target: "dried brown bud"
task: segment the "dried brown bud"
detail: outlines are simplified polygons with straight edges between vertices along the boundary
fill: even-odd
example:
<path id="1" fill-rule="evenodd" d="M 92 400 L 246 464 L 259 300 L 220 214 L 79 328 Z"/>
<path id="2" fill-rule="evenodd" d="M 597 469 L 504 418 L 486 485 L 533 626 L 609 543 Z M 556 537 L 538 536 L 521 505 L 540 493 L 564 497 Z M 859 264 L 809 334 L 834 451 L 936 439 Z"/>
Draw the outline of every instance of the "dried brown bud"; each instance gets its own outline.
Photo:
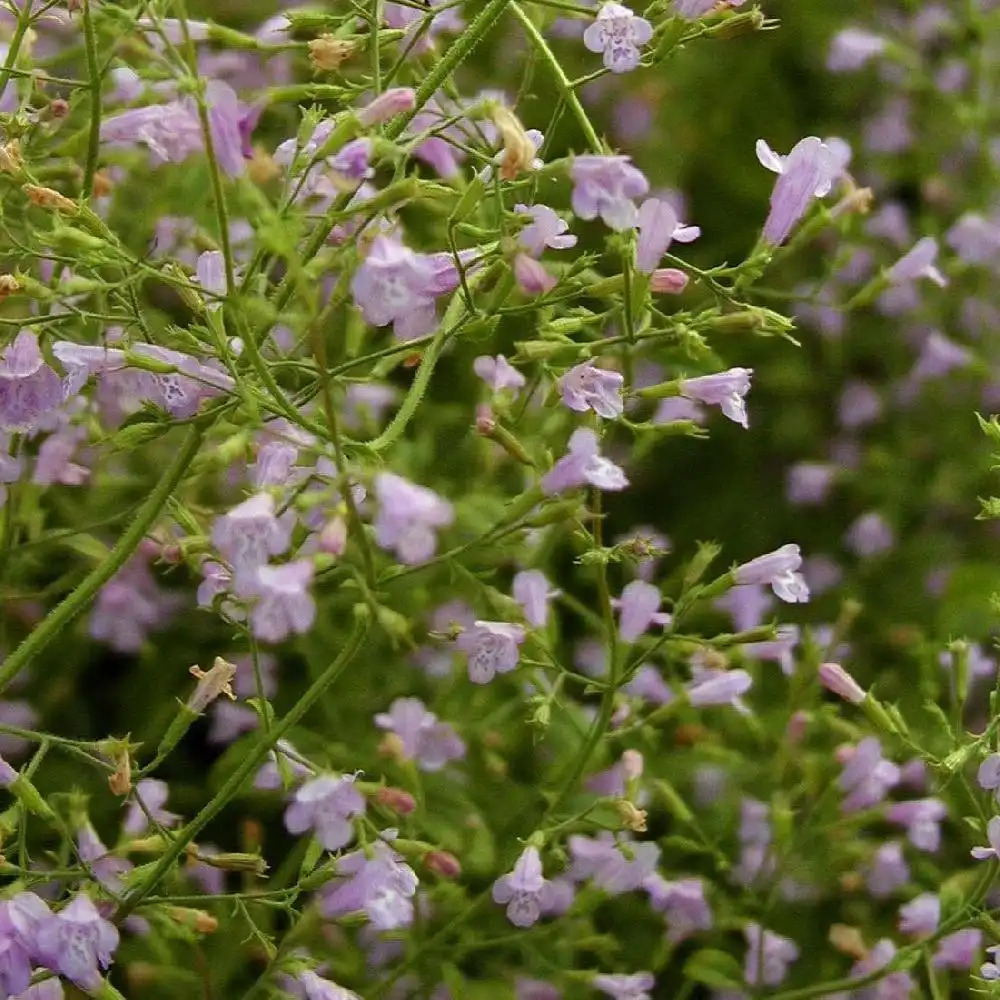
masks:
<path id="1" fill-rule="evenodd" d="M 647 828 L 647 815 L 646 811 L 637 807 L 626 799 L 616 801 L 616 807 L 625 829 L 635 832 L 645 832 Z"/>
<path id="2" fill-rule="evenodd" d="M 331 34 L 324 34 L 308 43 L 308 48 L 310 61 L 315 69 L 327 72 L 336 70 L 347 59 L 351 57 L 357 48 L 357 42 L 351 40 L 338 38 Z"/>
<path id="3" fill-rule="evenodd" d="M 674 741 L 677 746 L 692 746 L 697 744 L 703 737 L 706 731 L 704 727 L 696 723 L 678 725 L 674 732 Z"/>
<path id="4" fill-rule="evenodd" d="M 491 110 L 490 116 L 499 131 L 503 144 L 503 148 L 499 176 L 502 180 L 514 180 L 521 173 L 531 170 L 536 157 L 536 147 L 527 134 L 522 124 L 514 113 L 503 105 L 497 103 Z"/>
<path id="5" fill-rule="evenodd" d="M 449 852 L 438 850 L 431 850 L 423 858 L 424 866 L 431 872 L 444 879 L 457 879 L 461 874 L 461 865 L 458 859 Z"/>
<path id="6" fill-rule="evenodd" d="M 13 275 L 7 274 L 0 274 L 0 301 L 2 301 L 12 294 L 14 294 L 21 290 L 21 285 Z"/>
<path id="7" fill-rule="evenodd" d="M 104 171 L 97 171 L 93 177 L 92 196 L 96 198 L 104 197 L 110 194 L 113 189 L 113 185 L 110 176 Z"/>
<path id="8" fill-rule="evenodd" d="M 0 171 L 10 173 L 17 173 L 23 168 L 23 162 L 18 141 L 15 139 L 0 145 Z"/>
<path id="9" fill-rule="evenodd" d="M 74 215 L 78 213 L 79 207 L 76 203 L 59 192 L 51 188 L 30 184 L 24 184 L 23 189 L 31 202 L 40 207 Z"/>
<path id="10" fill-rule="evenodd" d="M 379 788 L 373 798 L 376 803 L 401 815 L 407 815 L 413 813 L 416 808 L 416 800 L 412 794 L 397 787 L 388 786 Z"/>
<path id="11" fill-rule="evenodd" d="M 127 745 L 124 745 L 114 759 L 115 769 L 108 779 L 108 785 L 113 794 L 120 796 L 128 795 L 132 788 L 131 775 L 131 762 Z"/>
<path id="12" fill-rule="evenodd" d="M 263 186 L 281 175 L 281 169 L 271 155 L 261 147 L 255 145 L 252 157 L 247 164 L 247 173 L 251 181 L 258 186 Z"/>
<path id="13" fill-rule="evenodd" d="M 832 924 L 827 938 L 837 950 L 852 957 L 859 959 L 864 957 L 868 951 L 859 928 L 843 924 Z"/>
<path id="14" fill-rule="evenodd" d="M 237 699 L 230 682 L 235 678 L 236 666 L 217 656 L 211 669 L 206 673 L 197 665 L 190 667 L 189 672 L 200 681 L 186 704 L 191 711 L 201 714 L 208 705 L 223 694 L 231 700 Z"/>
<path id="15" fill-rule="evenodd" d="M 172 906 L 167 909 L 168 914 L 175 922 L 183 926 L 191 928 L 200 933 L 207 934 L 213 933 L 218 927 L 218 919 L 203 910 L 177 906 Z"/>

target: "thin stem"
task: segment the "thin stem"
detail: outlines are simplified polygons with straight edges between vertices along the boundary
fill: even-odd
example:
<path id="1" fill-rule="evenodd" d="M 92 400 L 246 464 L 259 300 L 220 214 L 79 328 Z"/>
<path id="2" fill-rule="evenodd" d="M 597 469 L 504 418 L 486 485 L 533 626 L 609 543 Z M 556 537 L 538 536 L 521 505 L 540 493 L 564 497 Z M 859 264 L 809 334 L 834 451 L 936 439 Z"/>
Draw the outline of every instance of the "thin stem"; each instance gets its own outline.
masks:
<path id="1" fill-rule="evenodd" d="M 37 627 L 0 666 L 0 693 L 4 690 L 13 678 L 57 637 L 65 626 L 82 613 L 99 590 L 116 574 L 132 555 L 155 522 L 197 453 L 205 431 L 193 425 L 176 456 L 137 513 L 135 518 L 102 562 L 95 567 L 63 602 L 56 606 Z"/>
<path id="2" fill-rule="evenodd" d="M 85 49 L 91 93 L 90 117 L 87 152 L 81 198 L 91 198 L 100 148 L 100 132 L 102 112 L 102 73 L 98 65 L 96 42 L 90 0 L 83 0 L 83 20 Z"/>
<path id="3" fill-rule="evenodd" d="M 234 771 L 216 794 L 189 823 L 182 828 L 149 873 L 126 898 L 117 912 L 116 919 L 120 922 L 148 896 L 165 876 L 186 847 L 225 807 L 240 791 L 245 782 L 258 768 L 273 747 L 309 710 L 322 696 L 351 662 L 361 645 L 367 631 L 368 617 L 359 613 L 352 632 L 337 658 L 332 661 L 279 723 L 266 732 L 261 731 Z"/>
<path id="4" fill-rule="evenodd" d="M 521 24 L 530 42 L 547 66 L 555 81 L 561 97 L 572 111 L 577 120 L 591 150 L 597 155 L 605 154 L 605 149 L 569 80 L 545 39 L 515 0 L 509 0 L 509 9 Z"/>

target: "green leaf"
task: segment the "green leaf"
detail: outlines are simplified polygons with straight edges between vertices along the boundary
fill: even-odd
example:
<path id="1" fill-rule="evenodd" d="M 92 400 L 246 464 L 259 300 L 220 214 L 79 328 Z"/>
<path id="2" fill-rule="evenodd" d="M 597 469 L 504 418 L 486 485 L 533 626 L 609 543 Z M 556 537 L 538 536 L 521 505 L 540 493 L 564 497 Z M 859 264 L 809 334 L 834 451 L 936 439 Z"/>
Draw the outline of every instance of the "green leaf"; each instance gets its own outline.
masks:
<path id="1" fill-rule="evenodd" d="M 743 971 L 738 961 L 731 955 L 725 952 L 713 949 L 703 949 L 693 954 L 684 965 L 684 978 L 718 989 L 741 989 L 743 982 Z"/>

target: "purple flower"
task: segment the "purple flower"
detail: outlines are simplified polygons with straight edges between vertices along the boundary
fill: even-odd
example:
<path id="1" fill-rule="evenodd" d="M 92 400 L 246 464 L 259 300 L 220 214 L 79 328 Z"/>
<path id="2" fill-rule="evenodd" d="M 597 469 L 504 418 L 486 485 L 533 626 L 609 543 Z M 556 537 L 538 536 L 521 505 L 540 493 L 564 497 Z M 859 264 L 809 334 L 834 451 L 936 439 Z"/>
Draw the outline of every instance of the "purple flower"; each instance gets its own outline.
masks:
<path id="1" fill-rule="evenodd" d="M 655 978 L 651 972 L 641 972 L 629 975 L 621 974 L 601 974 L 594 977 L 593 986 L 615 1000 L 650 1000 L 649 991 L 655 986 Z"/>
<path id="2" fill-rule="evenodd" d="M 46 363 L 39 349 L 36 333 L 22 329 L 4 351 L 0 363 L 0 428 L 11 431 L 31 431 L 36 429 L 41 421 L 60 407 L 64 398 L 62 381 L 53 369 Z"/>
<path id="3" fill-rule="evenodd" d="M 912 994 L 915 984 L 911 976 L 906 971 L 898 971 L 884 977 L 871 986 L 855 992 L 856 1000 L 907 1000 Z M 862 978 L 883 968 L 895 957 L 896 951 L 895 945 L 888 939 L 880 939 L 869 951 L 867 955 L 852 966 L 850 975 L 854 978 Z"/>
<path id="4" fill-rule="evenodd" d="M 650 703 L 660 705 L 667 704 L 674 700 L 675 696 L 673 691 L 664 681 L 658 670 L 650 664 L 641 665 L 635 675 L 622 689 L 629 696 L 639 698 Z"/>
<path id="5" fill-rule="evenodd" d="M 568 370 L 558 381 L 564 405 L 577 412 L 586 412 L 589 408 L 603 418 L 614 419 L 622 415 L 624 406 L 621 394 L 624 378 L 620 373 L 597 368 L 587 361 Z"/>
<path id="6" fill-rule="evenodd" d="M 617 603 L 619 611 L 619 636 L 622 642 L 633 643 L 654 623 L 665 626 L 672 620 L 669 615 L 658 611 L 663 598 L 658 587 L 640 580 L 635 580 L 626 585 Z"/>
<path id="7" fill-rule="evenodd" d="M 756 146 L 757 158 L 763 166 L 779 175 L 770 199 L 770 209 L 763 231 L 764 239 L 773 246 L 781 245 L 804 213 L 813 197 L 823 197 L 828 193 L 837 174 L 839 166 L 834 152 L 817 137 L 811 136 L 799 141 L 787 156 L 776 154 L 763 139 L 758 140 Z"/>
<path id="8" fill-rule="evenodd" d="M 628 8 L 613 2 L 605 2 L 601 7 L 594 22 L 585 29 L 582 41 L 589 52 L 602 53 L 604 66 L 613 73 L 622 73 L 634 70 L 640 63 L 640 48 L 651 40 L 653 33 L 652 25 L 642 17 L 638 17 Z"/>
<path id="9" fill-rule="evenodd" d="M 883 53 L 886 47 L 885 39 L 864 29 L 849 27 L 837 33 L 832 40 L 828 54 L 826 66 L 832 72 L 856 71 L 860 69 L 872 58 Z"/>
<path id="10" fill-rule="evenodd" d="M 979 767 L 977 774 L 977 781 L 982 789 L 993 791 L 998 802 L 1000 802 L 1000 754 L 996 753 L 986 758 Z"/>
<path id="11" fill-rule="evenodd" d="M 747 944 L 744 978 L 746 983 L 753 986 L 763 985 L 773 987 L 780 985 L 787 977 L 789 965 L 799 958 L 799 950 L 795 943 L 788 938 L 763 928 L 755 922 L 750 922 L 743 928 Z"/>
<path id="12" fill-rule="evenodd" d="M 556 278 L 549 274 L 541 263 L 524 253 L 517 253 L 513 262 L 513 271 L 517 285 L 524 294 L 531 296 L 542 295 L 552 290 L 558 282 Z"/>
<path id="13" fill-rule="evenodd" d="M 368 254 L 354 275 L 351 285 L 354 300 L 366 322 L 376 326 L 393 325 L 394 335 L 400 340 L 410 340 L 429 334 L 437 325 L 435 302 L 439 296 L 453 291 L 459 283 L 458 272 L 452 258 L 448 254 L 427 255 L 415 253 L 401 243 L 387 236 L 379 235 L 374 240 Z"/>
<path id="14" fill-rule="evenodd" d="M 760 583 L 751 585 L 735 586 L 714 602 L 715 607 L 729 614 L 737 631 L 744 631 L 754 628 L 763 622 L 765 616 L 774 603 L 773 598 Z"/>
<path id="15" fill-rule="evenodd" d="M 837 474 L 837 468 L 829 463 L 811 462 L 800 462 L 790 468 L 787 477 L 786 496 L 789 503 L 799 505 L 821 504 L 825 500 Z"/>
<path id="16" fill-rule="evenodd" d="M 610 834 L 602 834 L 595 838 L 572 834 L 567 841 L 572 863 L 566 875 L 573 881 L 580 882 L 590 879 L 596 887 L 611 895 L 617 895 L 639 889 L 654 872 L 660 853 L 659 847 L 653 842 L 624 842 L 630 857 L 626 857 Z"/>
<path id="17" fill-rule="evenodd" d="M 375 929 L 383 931 L 409 926 L 413 922 L 414 910 L 413 898 L 418 886 L 418 879 L 413 870 L 386 841 L 396 834 L 385 831 L 382 839 L 376 841 L 369 856 L 365 851 L 352 852 L 337 861 L 338 880 L 322 894 L 320 908 L 325 917 L 332 918 L 356 911 L 364 912 Z"/>
<path id="18" fill-rule="evenodd" d="M 689 20 L 696 20 L 720 5 L 720 2 L 730 7 L 740 7 L 746 0 L 673 0 L 673 14 Z"/>
<path id="19" fill-rule="evenodd" d="M 795 650 L 800 640 L 800 630 L 796 625 L 778 626 L 776 639 L 742 644 L 741 648 L 745 655 L 764 662 L 776 662 L 785 676 L 791 676 L 795 670 Z"/>
<path id="20" fill-rule="evenodd" d="M 310 559 L 301 559 L 286 564 L 262 566 L 257 569 L 253 579 L 246 589 L 246 595 L 256 598 L 250 619 L 254 635 L 263 642 L 279 643 L 291 634 L 303 634 L 310 629 L 315 619 L 316 605 L 308 589 L 313 577 L 314 567 Z"/>
<path id="21" fill-rule="evenodd" d="M 919 355 L 909 377 L 914 382 L 919 382 L 927 379 L 944 377 L 952 371 L 969 365 L 974 359 L 971 351 L 949 339 L 934 329 L 922 342 Z"/>
<path id="22" fill-rule="evenodd" d="M 873 388 L 864 382 L 852 381 L 846 384 L 840 399 L 838 410 L 838 419 L 843 428 L 853 430 L 871 423 L 878 419 L 882 411 L 881 398 Z"/>
<path id="23" fill-rule="evenodd" d="M 689 703 L 696 707 L 731 705 L 740 708 L 740 696 L 747 692 L 752 684 L 752 677 L 743 669 L 725 670 L 710 670 L 706 669 L 698 672 L 697 676 L 686 687 Z"/>
<path id="24" fill-rule="evenodd" d="M 497 673 L 506 673 L 515 669 L 519 659 L 519 647 L 525 637 L 525 630 L 520 625 L 498 622 L 477 620 L 471 628 L 463 631 L 456 640 L 456 646 L 466 654 L 469 679 L 478 685 L 489 683 Z"/>
<path id="25" fill-rule="evenodd" d="M 648 183 L 640 171 L 631 164 L 628 156 L 579 155 L 573 158 L 571 174 L 574 185 L 571 198 L 574 215 L 585 220 L 592 220 L 599 216 L 609 228 L 619 232 L 635 227 L 638 214 L 632 199 L 645 195 L 648 190 Z"/>
<path id="26" fill-rule="evenodd" d="M 680 394 L 688 399 L 708 405 L 719 406 L 726 417 L 743 427 L 748 428 L 748 417 L 744 398 L 749 391 L 753 369 L 738 367 L 721 372 L 682 380 L 680 384 Z"/>
<path id="27" fill-rule="evenodd" d="M 402 87 L 389 89 L 377 96 L 362 109 L 357 112 L 358 121 L 365 127 L 384 122 L 397 115 L 413 109 L 415 105 L 416 97 L 415 92 L 412 88 Z"/>
<path id="28" fill-rule="evenodd" d="M 515 981 L 515 1000 L 561 1000 L 562 995 L 556 987 L 543 981 L 518 977 Z"/>
<path id="29" fill-rule="evenodd" d="M 773 551 L 739 566 L 733 571 L 736 584 L 741 586 L 750 584 L 769 585 L 776 596 L 783 601 L 790 603 L 804 603 L 809 601 L 809 591 L 804 579 L 798 571 L 802 562 L 799 545 L 788 543 Z"/>
<path id="30" fill-rule="evenodd" d="M 987 838 L 989 845 L 988 847 L 976 847 L 972 848 L 971 852 L 972 857 L 978 860 L 983 860 L 991 858 L 1000 858 L 1000 816 L 994 816 L 989 821 L 987 827 Z"/>
<path id="31" fill-rule="evenodd" d="M 902 845 L 897 842 L 889 842 L 879 847 L 866 871 L 866 884 L 871 895 L 877 899 L 886 898 L 910 881 L 910 871 L 903 857 Z"/>
<path id="32" fill-rule="evenodd" d="M 645 879 L 642 886 L 649 895 L 652 908 L 664 914 L 668 925 L 667 940 L 676 945 L 699 931 L 710 929 L 713 925 L 713 917 L 705 896 L 704 882 L 698 878 L 688 878 L 675 881 L 664 880 L 659 874 L 655 873 Z"/>
<path id="33" fill-rule="evenodd" d="M 452 505 L 430 489 L 416 485 L 393 473 L 383 472 L 375 476 L 374 489 L 379 506 L 374 524 L 377 543 L 384 549 L 395 552 L 400 561 L 407 565 L 418 565 L 432 558 L 437 543 L 436 529 L 450 525 L 454 516 Z"/>
<path id="34" fill-rule="evenodd" d="M 495 902 L 506 906 L 506 914 L 511 923 L 520 928 L 530 927 L 538 920 L 542 910 L 548 905 L 550 893 L 550 882 L 543 877 L 541 861 L 536 847 L 530 846 L 523 851 L 511 872 L 498 878 L 493 886 L 492 895 Z"/>
<path id="35" fill-rule="evenodd" d="M 844 668 L 837 663 L 829 662 L 820 665 L 817 672 L 819 681 L 822 686 L 844 700 L 852 704 L 860 704 L 865 700 L 866 692 Z"/>
<path id="36" fill-rule="evenodd" d="M 32 973 L 32 958 L 37 952 L 38 931 L 52 917 L 48 907 L 41 898 L 30 892 L 21 892 L 9 900 L 0 901 L 0 993 L 5 996 L 12 996 L 21 993 L 28 988 Z"/>
<path id="37" fill-rule="evenodd" d="M 838 783 L 845 796 L 840 808 L 845 813 L 856 812 L 876 805 L 884 799 L 887 792 L 899 782 L 899 767 L 883 758 L 881 744 L 876 737 L 868 737 L 860 742 L 851 752 L 838 779 Z M 997 832 L 1000 837 L 1000 824 Z"/>
<path id="38" fill-rule="evenodd" d="M 976 928 L 966 928 L 945 936 L 940 941 L 932 959 L 933 968 L 952 969 L 962 972 L 967 971 L 971 968 L 982 945 L 982 931 Z"/>
<path id="39" fill-rule="evenodd" d="M 543 491 L 550 496 L 588 484 L 604 491 L 621 491 L 629 485 L 622 469 L 600 454 L 597 434 L 589 428 L 578 428 L 569 439 L 567 454 L 560 458 L 541 481 Z"/>
<path id="40" fill-rule="evenodd" d="M 941 840 L 940 823 L 947 817 L 947 808 L 941 800 L 934 798 L 926 798 L 904 802 L 894 803 L 888 807 L 886 814 L 887 821 L 906 827 L 908 840 L 918 849 L 927 852 L 935 852 L 939 849 Z"/>
<path id="41" fill-rule="evenodd" d="M 277 740 L 276 750 L 269 750 L 267 760 L 258 771 L 254 780 L 253 787 L 260 790 L 279 790 L 282 786 L 282 777 L 278 762 L 279 753 L 293 781 L 311 776 L 314 772 L 300 760 L 294 747 L 286 740 Z"/>
<path id="42" fill-rule="evenodd" d="M 169 794 L 169 788 L 166 782 L 158 779 L 148 778 L 140 780 L 136 785 L 123 822 L 123 831 L 130 836 L 138 836 L 149 828 L 149 815 L 160 825 L 168 828 L 176 825 L 180 817 L 164 808 Z"/>
<path id="43" fill-rule="evenodd" d="M 328 159 L 328 164 L 346 190 L 350 190 L 374 176 L 374 169 L 369 166 L 372 149 L 372 141 L 367 138 L 359 138 L 347 143 L 334 155 Z"/>
<path id="44" fill-rule="evenodd" d="M 921 937 L 930 935 L 936 930 L 939 922 L 941 906 L 938 896 L 932 893 L 923 893 L 900 908 L 898 925 L 900 932 L 912 937 Z"/>
<path id="45" fill-rule="evenodd" d="M 517 396 L 518 392 L 526 383 L 525 377 L 507 361 L 504 355 L 500 354 L 494 357 L 484 355 L 476 358 L 473 363 L 473 370 L 495 393 L 510 389 L 512 398 Z"/>
<path id="46" fill-rule="evenodd" d="M 102 979 L 101 970 L 108 968 L 119 942 L 119 934 L 115 926 L 101 917 L 93 903 L 86 895 L 77 894 L 63 910 L 47 918 L 38 929 L 36 939 L 37 954 L 44 965 L 69 979 L 82 989 L 89 992 L 97 989 Z"/>
<path id="47" fill-rule="evenodd" d="M 398 739 L 404 758 L 415 761 L 423 771 L 438 771 L 450 761 L 462 758 L 465 754 L 465 745 L 450 725 L 439 721 L 436 715 L 428 711 L 418 698 L 397 698 L 392 703 L 388 713 L 375 714 L 375 723 L 381 729 L 394 733 Z"/>
<path id="48" fill-rule="evenodd" d="M 852 523 L 845 536 L 845 541 L 849 549 L 856 555 L 863 558 L 871 557 L 884 553 L 893 547 L 895 539 L 891 528 L 877 512 L 869 512 L 859 517 Z"/>
<path id="49" fill-rule="evenodd" d="M 980 974 L 984 980 L 991 981 L 995 981 L 1000 980 L 1000 945 L 996 945 L 986 949 L 987 954 L 991 955 L 992 961 L 983 964 L 980 969 Z"/>
<path id="50" fill-rule="evenodd" d="M 513 580 L 512 587 L 513 598 L 522 606 L 525 618 L 534 628 L 544 628 L 548 617 L 548 601 L 559 594 L 559 590 L 553 590 L 548 580 L 542 572 L 537 570 L 518 571 Z"/>
<path id="51" fill-rule="evenodd" d="M 925 237 L 920 240 L 886 272 L 886 277 L 892 285 L 899 285 L 925 278 L 942 287 L 947 286 L 947 280 L 935 265 L 939 250 L 938 242 L 932 237 Z"/>
<path id="52" fill-rule="evenodd" d="M 353 819 L 364 814 L 366 807 L 365 799 L 354 786 L 354 775 L 324 775 L 305 782 L 296 792 L 284 815 L 285 826 L 291 834 L 298 835 L 312 828 L 318 842 L 326 849 L 332 851 L 340 850 L 352 841 L 355 835 Z"/>
<path id="53" fill-rule="evenodd" d="M 275 502 L 271 494 L 261 493 L 249 498 L 215 521 L 212 528 L 212 543 L 234 569 L 234 590 L 241 594 L 252 582 L 257 570 L 266 564 L 271 556 L 280 555 L 287 551 L 291 540 L 292 525 L 288 519 L 280 519 L 275 516 Z"/>
<path id="54" fill-rule="evenodd" d="M 568 233 L 569 224 L 547 205 L 537 204 L 530 206 L 516 204 L 515 211 L 523 215 L 530 215 L 533 220 L 522 229 L 518 237 L 521 247 L 533 257 L 540 257 L 546 247 L 553 249 L 566 249 L 577 245 L 577 236 Z"/>
<path id="55" fill-rule="evenodd" d="M 639 208 L 637 222 L 639 233 L 636 249 L 636 267 L 642 273 L 649 275 L 655 271 L 663 255 L 675 239 L 681 242 L 691 242 L 700 235 L 700 228 L 681 225 L 673 206 L 665 200 L 651 198 L 645 200 Z"/>
<path id="56" fill-rule="evenodd" d="M 301 971 L 293 978 L 286 975 L 280 975 L 281 986 L 284 991 L 291 994 L 299 1000 L 359 1000 L 357 994 L 342 987 L 331 981 L 321 977 L 314 971 L 306 969 Z"/>

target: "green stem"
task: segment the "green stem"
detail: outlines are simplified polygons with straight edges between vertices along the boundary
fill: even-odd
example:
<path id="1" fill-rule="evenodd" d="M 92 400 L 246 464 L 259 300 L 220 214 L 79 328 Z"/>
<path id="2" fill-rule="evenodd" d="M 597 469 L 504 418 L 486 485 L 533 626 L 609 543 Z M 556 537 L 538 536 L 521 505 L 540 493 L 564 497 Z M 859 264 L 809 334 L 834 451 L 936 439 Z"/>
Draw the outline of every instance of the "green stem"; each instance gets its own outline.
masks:
<path id="1" fill-rule="evenodd" d="M 196 816 L 177 833 L 170 845 L 147 876 L 126 898 L 115 917 L 119 922 L 135 909 L 156 887 L 190 843 L 206 825 L 210 823 L 240 791 L 245 782 L 258 768 L 274 745 L 308 712 L 349 664 L 360 647 L 367 631 L 368 615 L 359 613 L 352 632 L 337 658 L 333 660 L 282 720 L 268 731 L 261 731 L 235 770 L 215 795 Z"/>
<path id="2" fill-rule="evenodd" d="M 57 606 L 0 666 L 0 693 L 4 690 L 13 678 L 57 637 L 64 627 L 85 609 L 96 594 L 121 568 L 132 555 L 156 520 L 199 449 L 204 431 L 192 425 L 182 447 L 126 530 L 104 560 L 88 574 L 76 589 Z"/>
<path id="3" fill-rule="evenodd" d="M 14 34 L 11 40 L 6 59 L 0 73 L 0 94 L 4 90 L 12 74 L 13 69 L 19 55 L 22 43 L 31 23 L 33 5 L 28 4 L 23 7 L 17 20 Z"/>
<path id="4" fill-rule="evenodd" d="M 100 131 L 102 112 L 102 75 L 98 64 L 95 35 L 90 0 L 83 0 L 83 22 L 86 56 L 91 93 L 90 119 L 87 152 L 82 192 L 82 198 L 92 198 L 94 178 L 96 172 L 100 145 Z"/>
<path id="5" fill-rule="evenodd" d="M 591 150 L 600 156 L 606 152 L 604 145 L 598 136 L 569 80 L 545 39 L 534 24 L 515 0 L 509 0 L 510 11 L 520 22 L 530 42 L 549 69 L 554 78 L 561 97 L 570 108 L 577 120 Z"/>

